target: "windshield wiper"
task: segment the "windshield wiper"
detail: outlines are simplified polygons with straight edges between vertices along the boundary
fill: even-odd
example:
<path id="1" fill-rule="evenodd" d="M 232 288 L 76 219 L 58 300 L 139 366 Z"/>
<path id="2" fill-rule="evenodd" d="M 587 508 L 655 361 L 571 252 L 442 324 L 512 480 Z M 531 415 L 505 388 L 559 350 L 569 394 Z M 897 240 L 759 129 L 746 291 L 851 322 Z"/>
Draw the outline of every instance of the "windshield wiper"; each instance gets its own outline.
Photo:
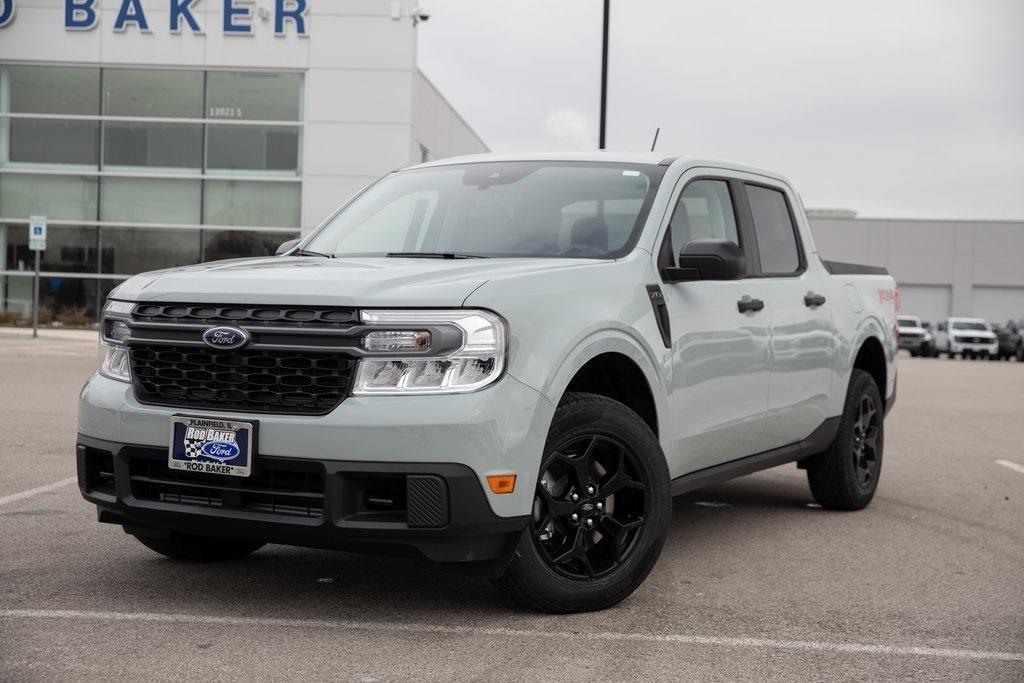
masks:
<path id="1" fill-rule="evenodd" d="M 485 256 L 453 252 L 390 252 L 386 254 L 387 257 L 402 258 L 424 258 L 447 259 L 460 259 L 489 258 Z"/>
<path id="2" fill-rule="evenodd" d="M 299 249 L 292 255 L 299 256 L 313 256 L 327 258 L 335 258 L 335 255 L 304 249 Z"/>

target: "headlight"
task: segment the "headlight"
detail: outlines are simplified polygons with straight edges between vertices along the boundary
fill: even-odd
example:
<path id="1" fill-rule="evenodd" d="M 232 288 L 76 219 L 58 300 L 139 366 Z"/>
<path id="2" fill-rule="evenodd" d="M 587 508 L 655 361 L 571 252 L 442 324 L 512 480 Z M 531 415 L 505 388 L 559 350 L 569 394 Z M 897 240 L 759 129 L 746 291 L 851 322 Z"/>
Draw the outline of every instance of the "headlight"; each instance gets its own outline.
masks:
<path id="1" fill-rule="evenodd" d="M 363 311 L 360 319 L 371 327 L 388 328 L 368 331 L 361 344 L 368 353 L 359 363 L 352 394 L 361 395 L 387 395 L 460 393 L 478 390 L 497 380 L 504 370 L 507 339 L 505 322 L 493 313 L 475 310 L 426 311 L 406 310 Z M 442 332 L 436 336 L 443 338 L 450 332 L 461 337 L 461 343 L 453 350 L 443 354 L 431 351 L 434 335 L 425 326 Z M 375 353 L 388 354 L 387 358 L 374 358 Z M 419 357 L 408 357 L 403 354 L 415 354 Z"/>
<path id="2" fill-rule="evenodd" d="M 100 345 L 101 359 L 99 371 L 103 375 L 114 380 L 130 382 L 130 374 L 127 349 L 124 345 L 124 341 L 130 336 L 130 330 L 127 323 L 127 316 L 133 308 L 134 304 L 127 302 L 108 300 L 101 317 L 100 334 Z"/>

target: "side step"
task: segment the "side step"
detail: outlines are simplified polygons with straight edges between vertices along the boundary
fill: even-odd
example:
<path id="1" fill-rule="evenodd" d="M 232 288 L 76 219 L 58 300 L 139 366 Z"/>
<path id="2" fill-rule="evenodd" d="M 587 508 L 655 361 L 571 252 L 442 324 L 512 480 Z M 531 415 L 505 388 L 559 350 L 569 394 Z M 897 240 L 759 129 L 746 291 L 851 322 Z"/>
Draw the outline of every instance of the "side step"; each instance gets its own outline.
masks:
<path id="1" fill-rule="evenodd" d="M 841 417 L 837 416 L 825 420 L 812 434 L 800 442 L 695 471 L 673 479 L 671 483 L 672 495 L 676 496 L 735 478 L 780 465 L 800 460 L 824 452 L 832 443 L 838 431 Z"/>

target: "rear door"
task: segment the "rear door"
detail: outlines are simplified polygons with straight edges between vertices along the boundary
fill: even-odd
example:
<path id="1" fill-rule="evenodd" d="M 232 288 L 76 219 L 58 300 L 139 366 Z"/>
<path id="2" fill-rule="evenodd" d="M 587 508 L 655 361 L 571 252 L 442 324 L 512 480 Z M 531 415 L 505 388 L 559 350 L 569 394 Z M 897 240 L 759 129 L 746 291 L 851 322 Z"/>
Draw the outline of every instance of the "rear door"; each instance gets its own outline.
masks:
<path id="1" fill-rule="evenodd" d="M 670 321 L 671 339 L 670 397 L 671 421 L 666 430 L 670 440 L 668 458 L 674 476 L 758 452 L 762 437 L 768 398 L 769 366 L 769 317 L 765 311 L 740 312 L 737 301 L 757 295 L 751 282 L 740 280 L 661 283 Z M 730 239 L 744 248 L 752 238 L 741 231 L 737 217 L 737 192 L 743 192 L 738 180 L 694 169 L 684 174 L 676 188 L 669 223 L 662 236 L 659 266 L 676 265 L 680 249 L 691 239 L 710 238 Z"/>
<path id="2" fill-rule="evenodd" d="M 829 276 L 819 260 L 806 250 L 797 222 L 796 199 L 785 185 L 771 182 L 744 181 L 743 186 L 757 245 L 756 275 L 752 276 L 751 287 L 764 302 L 771 329 L 771 368 L 768 396 L 768 410 L 761 450 L 768 450 L 797 442 L 807 437 L 828 417 L 836 342 L 831 310 L 837 304 L 828 297 Z"/>

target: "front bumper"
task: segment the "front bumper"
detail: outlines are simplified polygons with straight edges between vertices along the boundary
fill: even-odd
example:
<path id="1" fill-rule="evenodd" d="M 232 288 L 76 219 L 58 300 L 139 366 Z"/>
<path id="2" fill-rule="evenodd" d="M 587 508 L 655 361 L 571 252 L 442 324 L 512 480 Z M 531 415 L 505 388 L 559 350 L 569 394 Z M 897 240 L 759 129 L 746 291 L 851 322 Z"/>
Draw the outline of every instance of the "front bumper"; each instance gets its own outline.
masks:
<path id="1" fill-rule="evenodd" d="M 998 354 L 998 342 L 984 343 L 969 343 L 950 341 L 950 353 L 980 353 L 994 355 Z"/>
<path id="2" fill-rule="evenodd" d="M 931 344 L 931 340 L 921 337 L 912 337 L 900 336 L 898 344 L 898 348 L 906 350 L 918 350 Z"/>
<path id="3" fill-rule="evenodd" d="M 466 466 L 476 477 L 491 512 L 498 517 L 520 517 L 531 513 L 536 479 L 554 407 L 543 395 L 508 375 L 484 390 L 463 394 L 419 396 L 350 396 L 325 416 L 257 414 L 143 405 L 136 401 L 130 385 L 95 374 L 83 388 L 79 402 L 79 432 L 86 437 L 121 444 L 167 450 L 171 415 L 182 414 L 259 421 L 257 460 L 263 457 L 333 463 L 386 463 L 395 464 L 444 463 Z M 517 474 L 517 484 L 513 493 L 496 495 L 486 485 L 487 474 Z"/>
<path id="4" fill-rule="evenodd" d="M 525 516 L 501 517 L 493 513 L 476 474 L 466 465 L 335 461 L 261 457 L 252 478 L 232 478 L 181 472 L 166 468 L 167 449 L 124 444 L 79 435 L 77 450 L 78 483 L 85 499 L 97 505 L 99 521 L 123 525 L 128 534 L 163 537 L 177 533 L 372 553 L 421 556 L 495 577 L 503 571 L 529 518 Z"/>

